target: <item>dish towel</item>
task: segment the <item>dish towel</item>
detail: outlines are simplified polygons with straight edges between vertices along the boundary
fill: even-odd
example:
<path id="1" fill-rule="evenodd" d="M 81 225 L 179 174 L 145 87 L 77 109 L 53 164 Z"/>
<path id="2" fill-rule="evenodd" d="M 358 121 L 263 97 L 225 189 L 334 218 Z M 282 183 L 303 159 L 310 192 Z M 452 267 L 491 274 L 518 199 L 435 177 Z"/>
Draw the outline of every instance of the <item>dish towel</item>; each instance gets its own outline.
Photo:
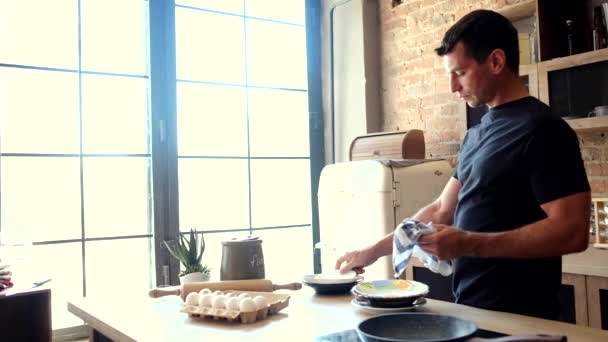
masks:
<path id="1" fill-rule="evenodd" d="M 12 273 L 9 269 L 9 266 L 0 264 L 0 291 L 13 286 L 13 284 L 11 280 Z"/>
<path id="2" fill-rule="evenodd" d="M 440 260 L 436 257 L 423 251 L 417 244 L 418 239 L 425 234 L 431 233 L 435 231 L 431 223 L 427 224 L 409 218 L 402 221 L 395 229 L 393 240 L 393 268 L 395 273 L 395 277 L 399 278 L 406 268 L 412 255 L 422 261 L 425 266 L 434 273 L 438 273 L 444 276 L 448 276 L 452 274 L 453 270 L 453 260 Z"/>

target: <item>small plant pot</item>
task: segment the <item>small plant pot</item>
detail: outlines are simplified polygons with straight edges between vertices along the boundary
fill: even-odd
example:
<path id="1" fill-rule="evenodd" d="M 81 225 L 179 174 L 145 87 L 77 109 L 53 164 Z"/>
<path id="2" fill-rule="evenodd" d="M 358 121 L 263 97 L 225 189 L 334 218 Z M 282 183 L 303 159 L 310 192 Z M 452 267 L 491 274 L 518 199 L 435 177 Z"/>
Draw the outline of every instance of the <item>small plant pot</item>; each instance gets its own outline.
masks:
<path id="1" fill-rule="evenodd" d="M 209 281 L 210 277 L 210 275 L 199 272 L 194 272 L 181 276 L 180 279 L 180 283 L 182 284 L 198 282 L 205 282 Z"/>

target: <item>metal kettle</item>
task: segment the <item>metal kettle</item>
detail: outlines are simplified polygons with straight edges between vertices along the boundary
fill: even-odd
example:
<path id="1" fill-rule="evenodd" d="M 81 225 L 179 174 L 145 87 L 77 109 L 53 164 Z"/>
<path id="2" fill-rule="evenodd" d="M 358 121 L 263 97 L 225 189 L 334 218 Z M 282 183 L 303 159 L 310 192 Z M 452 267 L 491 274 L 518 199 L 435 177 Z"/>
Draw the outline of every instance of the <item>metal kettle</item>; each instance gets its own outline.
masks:
<path id="1" fill-rule="evenodd" d="M 265 269 L 262 248 L 262 240 L 258 237 L 246 236 L 248 237 L 238 239 L 234 238 L 230 240 L 222 241 L 222 255 L 220 275 L 220 280 L 265 279 Z"/>

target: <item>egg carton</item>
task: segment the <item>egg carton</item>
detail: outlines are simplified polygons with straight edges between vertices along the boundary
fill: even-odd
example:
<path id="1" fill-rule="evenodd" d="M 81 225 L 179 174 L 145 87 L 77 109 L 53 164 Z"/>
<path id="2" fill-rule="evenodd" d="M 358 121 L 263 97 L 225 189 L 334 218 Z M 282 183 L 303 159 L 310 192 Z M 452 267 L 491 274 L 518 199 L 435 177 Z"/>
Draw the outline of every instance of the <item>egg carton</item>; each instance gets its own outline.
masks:
<path id="1" fill-rule="evenodd" d="M 187 313 L 190 317 L 210 319 L 223 320 L 230 322 L 238 322 L 247 324 L 256 322 L 256 321 L 265 319 L 268 315 L 272 315 L 277 313 L 288 306 L 290 296 L 285 294 L 281 294 L 265 292 L 243 291 L 223 291 L 224 294 L 233 293 L 237 295 L 244 293 L 248 293 L 251 297 L 260 296 L 265 297 L 268 302 L 268 306 L 265 308 L 250 312 L 244 312 L 232 310 L 197 306 L 184 304 L 182 306 L 181 312 Z"/>

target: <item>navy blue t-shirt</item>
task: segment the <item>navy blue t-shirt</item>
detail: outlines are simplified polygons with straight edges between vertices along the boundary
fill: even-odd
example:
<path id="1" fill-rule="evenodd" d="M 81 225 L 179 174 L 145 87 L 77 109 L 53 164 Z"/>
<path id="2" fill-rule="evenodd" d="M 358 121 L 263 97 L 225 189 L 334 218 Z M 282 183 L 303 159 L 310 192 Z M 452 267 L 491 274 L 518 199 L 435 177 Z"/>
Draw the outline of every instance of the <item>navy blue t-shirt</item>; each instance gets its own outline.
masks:
<path id="1" fill-rule="evenodd" d="M 512 230 L 545 218 L 547 214 L 541 209 L 542 204 L 573 194 L 590 190 L 581 155 L 576 134 L 564 120 L 551 114 L 547 106 L 533 97 L 527 97 L 492 108 L 483 116 L 480 124 L 469 129 L 463 142 L 455 175 L 461 184 L 454 220 L 454 226 L 470 232 L 498 232 Z M 456 259 L 453 288 L 457 302 L 477 307 L 510 312 L 545 318 L 556 319 L 559 313 L 558 294 L 561 282 L 561 257 L 530 259 L 463 257 Z"/>

